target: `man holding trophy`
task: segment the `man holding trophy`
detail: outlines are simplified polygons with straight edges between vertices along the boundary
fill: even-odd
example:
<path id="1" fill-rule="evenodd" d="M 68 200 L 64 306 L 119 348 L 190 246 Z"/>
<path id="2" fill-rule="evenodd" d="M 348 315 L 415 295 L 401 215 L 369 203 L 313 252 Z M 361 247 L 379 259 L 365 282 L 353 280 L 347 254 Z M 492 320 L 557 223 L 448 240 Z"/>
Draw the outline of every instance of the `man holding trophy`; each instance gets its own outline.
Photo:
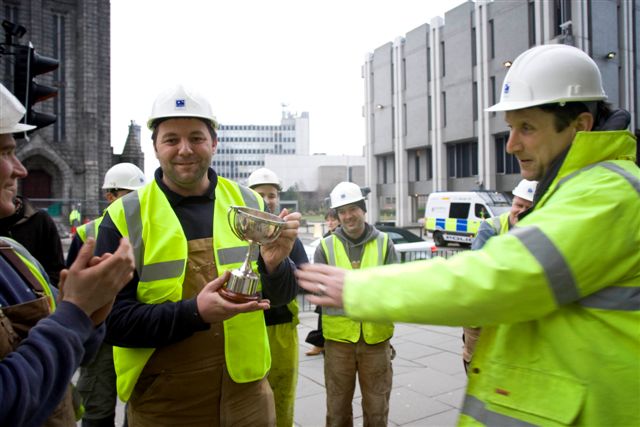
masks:
<path id="1" fill-rule="evenodd" d="M 263 310 L 288 303 L 296 294 L 295 268 L 288 257 L 297 236 L 300 214 L 284 211 L 278 216 L 264 212 L 264 201 L 256 192 L 217 175 L 209 166 L 217 146 L 217 123 L 207 99 L 179 85 L 161 94 L 155 101 L 149 121 L 155 152 L 160 164 L 151 183 L 115 202 L 109 207 L 101 224 L 96 253 L 110 252 L 122 235 L 131 239 L 136 261 L 136 275 L 119 295 L 107 323 L 107 339 L 113 346 L 119 398 L 128 402 L 128 421 L 131 426 L 181 425 L 275 425 L 275 412 L 272 392 L 266 379 L 271 363 Z"/>

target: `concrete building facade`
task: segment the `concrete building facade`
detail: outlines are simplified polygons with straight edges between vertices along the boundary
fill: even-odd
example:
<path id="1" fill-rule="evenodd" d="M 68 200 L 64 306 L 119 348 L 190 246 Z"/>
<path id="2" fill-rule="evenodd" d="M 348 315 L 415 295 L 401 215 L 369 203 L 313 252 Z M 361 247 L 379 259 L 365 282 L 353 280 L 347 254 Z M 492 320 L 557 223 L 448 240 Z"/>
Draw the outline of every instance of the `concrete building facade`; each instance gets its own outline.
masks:
<path id="1" fill-rule="evenodd" d="M 72 202 L 82 202 L 82 214 L 90 218 L 101 214 L 101 187 L 104 174 L 114 163 L 128 161 L 144 168 L 144 157 L 140 147 L 140 131 L 138 126 L 131 122 L 127 142 L 122 154 L 114 154 L 111 145 L 110 25 L 110 2 L 98 0 L 0 0 L 0 14 L 1 18 L 26 27 L 27 33 L 15 42 L 23 45 L 31 41 L 37 53 L 60 60 L 58 69 L 36 79 L 41 83 L 57 87 L 58 95 L 54 98 L 35 105 L 34 109 L 40 112 L 56 114 L 58 119 L 54 124 L 32 133 L 28 144 L 19 144 L 18 156 L 28 169 L 30 175 L 21 182 L 21 193 L 30 198 L 44 200 L 38 205 L 43 207 L 53 203 L 58 209 L 49 210 L 53 214 L 67 215 Z M 0 82 L 13 91 L 13 60 L 9 49 L 0 59 Z"/>
<path id="2" fill-rule="evenodd" d="M 639 129 L 640 33 L 640 1 L 634 0 L 493 0 L 477 0 L 464 3 L 446 13 L 444 19 L 438 17 L 377 48 L 367 56 L 362 71 L 365 98 L 364 109 L 366 128 L 366 184 L 371 188 L 369 222 L 380 220 L 381 212 L 391 213 L 400 227 L 415 224 L 423 215 L 427 197 L 433 191 L 483 189 L 510 192 L 520 178 L 517 159 L 504 151 L 509 132 L 502 115 L 483 111 L 498 100 L 501 85 L 510 64 L 520 53 L 535 45 L 554 43 L 570 44 L 588 52 L 600 68 L 609 103 L 632 112 L 631 131 Z"/>
<path id="3" fill-rule="evenodd" d="M 258 168 L 265 167 L 265 156 L 270 155 L 300 155 L 305 156 L 309 154 L 309 115 L 306 111 L 298 115 L 287 112 L 283 112 L 281 123 L 277 125 L 231 125 L 221 124 L 218 134 L 218 145 L 216 154 L 212 161 L 212 166 L 220 175 L 244 184 L 251 173 Z"/>

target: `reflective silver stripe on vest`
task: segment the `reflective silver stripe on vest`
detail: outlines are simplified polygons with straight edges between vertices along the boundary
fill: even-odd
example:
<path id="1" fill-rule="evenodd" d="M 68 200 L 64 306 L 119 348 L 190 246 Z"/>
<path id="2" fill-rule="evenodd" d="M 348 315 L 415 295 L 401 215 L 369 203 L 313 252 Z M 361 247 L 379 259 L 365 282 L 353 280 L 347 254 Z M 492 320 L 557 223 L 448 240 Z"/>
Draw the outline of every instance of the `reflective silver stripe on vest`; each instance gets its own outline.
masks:
<path id="1" fill-rule="evenodd" d="M 592 294 L 582 299 L 579 303 L 584 307 L 610 310 L 631 311 L 636 311 L 640 310 L 640 287 L 630 287 L 610 286 Z"/>
<path id="2" fill-rule="evenodd" d="M 86 224 L 85 229 L 86 235 L 86 239 L 92 238 L 96 239 L 95 226 L 95 220 L 94 220 L 87 223 Z"/>
<path id="3" fill-rule="evenodd" d="M 327 262 L 329 265 L 336 266 L 336 260 L 333 239 L 335 238 L 332 234 L 325 239 L 327 251 Z M 327 315 L 338 316 L 347 316 L 343 309 L 339 308 L 331 307 L 323 307 L 322 312 Z"/>
<path id="4" fill-rule="evenodd" d="M 7 244 L 18 254 L 30 262 L 33 266 L 37 268 L 38 270 L 48 283 L 51 283 L 51 280 L 41 264 L 22 244 L 8 237 L 2 236 L 0 239 Z"/>
<path id="5" fill-rule="evenodd" d="M 535 425 L 515 418 L 488 410 L 483 402 L 475 397 L 470 395 L 466 395 L 461 412 L 488 426 L 515 427 L 533 427 Z"/>
<path id="6" fill-rule="evenodd" d="M 574 277 L 566 261 L 560 252 L 550 239 L 536 226 L 530 226 L 526 227 L 516 227 L 510 233 L 519 239 L 522 243 L 538 261 L 544 269 L 548 281 L 555 298 L 558 305 L 564 305 L 578 300 L 580 296 Z"/>
<path id="7" fill-rule="evenodd" d="M 381 233 L 379 233 L 377 237 L 377 241 L 378 257 L 377 265 L 383 265 L 384 263 L 384 253 L 385 234 Z"/>
<path id="8" fill-rule="evenodd" d="M 327 262 L 329 265 L 336 266 L 336 259 L 333 240 L 335 238 L 332 234 L 325 239 L 327 252 Z"/>
<path id="9" fill-rule="evenodd" d="M 259 202 L 255 194 L 252 190 L 247 187 L 240 185 L 238 185 L 240 191 L 246 206 L 252 208 L 256 209 L 260 209 Z"/>
<path id="10" fill-rule="evenodd" d="M 605 168 L 623 177 L 636 191 L 640 196 L 640 180 L 634 176 L 629 172 L 615 163 L 605 162 L 601 162 L 599 163 L 593 164 L 580 169 L 568 175 L 560 180 L 557 185 L 556 190 L 562 186 L 566 182 L 574 177 L 579 174 L 586 171 L 598 166 Z"/>
<path id="11" fill-rule="evenodd" d="M 224 265 L 236 263 L 243 263 L 247 253 L 249 246 L 240 246 L 238 247 L 233 247 L 220 249 L 218 253 L 220 265 Z M 259 247 L 256 246 L 252 255 L 250 259 L 252 261 L 257 260 L 259 252 Z"/>
<path id="12" fill-rule="evenodd" d="M 182 276 L 185 260 L 177 260 L 144 265 L 144 258 L 145 250 L 142 235 L 142 230 L 141 207 L 138 192 L 134 191 L 123 197 L 122 201 L 125 214 L 125 218 L 129 232 L 129 239 L 132 246 L 135 259 L 136 269 L 140 282 L 148 282 L 178 277 Z"/>

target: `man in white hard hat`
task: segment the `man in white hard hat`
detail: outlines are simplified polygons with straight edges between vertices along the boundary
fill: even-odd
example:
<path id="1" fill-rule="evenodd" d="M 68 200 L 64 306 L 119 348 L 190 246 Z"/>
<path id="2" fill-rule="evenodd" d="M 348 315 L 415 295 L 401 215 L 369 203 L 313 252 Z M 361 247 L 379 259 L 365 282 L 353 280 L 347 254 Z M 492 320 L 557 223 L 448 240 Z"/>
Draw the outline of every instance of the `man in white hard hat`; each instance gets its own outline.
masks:
<path id="1" fill-rule="evenodd" d="M 498 216 L 487 219 L 480 224 L 478 231 L 472 242 L 471 247 L 472 250 L 479 250 L 486 244 L 489 239 L 495 236 L 506 233 L 518 222 L 518 216 L 530 209 L 533 204 L 534 195 L 537 185 L 537 181 L 530 181 L 523 178 L 518 184 L 512 192 L 513 197 L 511 209 Z M 469 327 L 463 327 L 463 360 L 465 371 L 468 371 L 468 365 L 470 364 L 477 340 L 480 334 L 481 328 Z"/>
<path id="2" fill-rule="evenodd" d="M 232 232 L 227 219 L 227 210 L 233 205 L 264 209 L 264 200 L 252 190 L 220 176 L 210 167 L 217 145 L 217 123 L 208 101 L 196 92 L 178 85 L 159 95 L 154 104 L 148 126 L 152 132 L 153 146 L 160 165 L 154 180 L 144 187 L 112 203 L 105 214 L 98 235 L 97 253 L 109 252 L 121 236 L 130 236 L 136 257 L 136 275 L 118 297 L 108 321 L 107 341 L 114 345 L 114 360 L 119 398 L 128 402 L 128 422 L 133 426 L 184 425 L 275 425 L 275 413 L 273 395 L 266 378 L 271 363 L 263 309 L 289 303 L 296 295 L 295 267 L 288 257 L 297 236 L 300 214 L 284 211 L 279 215 L 287 222 L 278 240 L 260 247 L 259 256 L 251 258 L 251 265 L 260 277 L 263 300 L 237 304 L 224 299 L 218 291 L 230 276 L 230 271 L 243 265 L 249 242 L 241 240 Z"/>
<path id="3" fill-rule="evenodd" d="M 2 236 L 0 240 L 0 363 L 0 394 L 2 398 L 0 409 L 0 425 L 9 426 L 70 425 L 75 425 L 75 417 L 69 386 L 72 376 L 82 361 L 90 359 L 95 353 L 104 335 L 104 329 L 101 325 L 109 311 L 116 294 L 130 279 L 134 264 L 130 246 L 125 240 L 113 254 L 100 258 L 92 257 L 93 239 L 80 253 L 76 262 L 67 270 L 62 271 L 60 277 L 60 295 L 46 278 L 43 268 L 23 246 L 11 239 Z M 36 127 L 20 122 L 26 108 L 0 83 L 0 191 L 0 218 L 6 218 L 15 212 L 14 198 L 17 190 L 17 180 L 27 176 L 27 171 L 16 156 L 16 142 L 12 134 L 31 130 Z"/>
<path id="4" fill-rule="evenodd" d="M 353 318 L 381 321 L 399 321 L 458 326 L 475 325 L 483 328 L 469 370 L 468 387 L 459 419 L 461 425 L 640 425 L 640 376 L 638 327 L 640 318 L 640 171 L 636 163 L 636 140 L 628 130 L 629 113 L 608 106 L 597 66 L 585 52 L 568 45 L 545 45 L 529 49 L 520 55 L 506 73 L 500 102 L 488 110 L 505 112 L 505 119 L 511 131 L 506 150 L 517 157 L 523 178 L 538 181 L 533 206 L 508 233 L 492 238 L 481 250 L 465 252 L 454 257 L 353 272 L 311 264 L 298 273 L 299 284 L 312 292 L 324 291 L 324 297 L 309 297 L 310 302 L 342 308 Z M 389 282 L 401 278 L 400 286 L 388 287 Z"/>
<path id="5" fill-rule="evenodd" d="M 291 427 L 294 422 L 294 409 L 298 371 L 298 334 L 297 329 L 299 308 L 295 298 L 289 304 L 277 307 L 272 307 L 264 312 L 269 340 L 272 363 L 268 376 L 268 380 L 274 395 L 277 427 Z M 265 168 L 259 168 L 250 174 L 247 182 L 248 186 L 262 196 L 269 212 L 278 214 L 280 210 L 280 193 L 282 189 L 281 181 L 272 170 Z M 309 262 L 304 246 L 297 237 L 289 257 L 298 267 Z"/>
<path id="6" fill-rule="evenodd" d="M 101 346 L 93 361 L 81 368 L 77 384 L 77 389 L 81 396 L 85 411 L 82 418 L 82 427 L 98 427 L 108 425 L 114 425 L 117 401 L 116 378 L 113 361 L 113 349 L 111 345 L 105 342 Z M 143 171 L 132 163 L 123 162 L 113 166 L 105 173 L 103 186 L 104 196 L 109 204 L 129 193 L 142 187 L 146 183 Z M 68 252 L 66 263 L 68 267 L 72 265 L 85 241 L 89 238 L 96 239 L 103 216 L 77 227 Z"/>
<path id="7" fill-rule="evenodd" d="M 321 311 L 325 351 L 324 366 L 327 411 L 326 426 L 345 426 L 353 424 L 352 401 L 357 377 L 360 385 L 364 425 L 371 426 L 388 426 L 389 401 L 392 385 L 391 349 L 390 342 L 394 328 L 391 322 L 362 322 L 349 319 L 341 309 L 326 308 Z M 336 209 L 341 225 L 328 237 L 323 238 L 314 255 L 314 263 L 336 266 L 350 270 L 365 269 L 395 262 L 396 256 L 392 241 L 386 233 L 381 232 L 365 221 L 366 210 L 365 199 L 359 186 L 351 182 L 339 182 L 330 193 L 331 208 Z M 397 281 L 389 281 L 388 286 L 395 287 Z"/>

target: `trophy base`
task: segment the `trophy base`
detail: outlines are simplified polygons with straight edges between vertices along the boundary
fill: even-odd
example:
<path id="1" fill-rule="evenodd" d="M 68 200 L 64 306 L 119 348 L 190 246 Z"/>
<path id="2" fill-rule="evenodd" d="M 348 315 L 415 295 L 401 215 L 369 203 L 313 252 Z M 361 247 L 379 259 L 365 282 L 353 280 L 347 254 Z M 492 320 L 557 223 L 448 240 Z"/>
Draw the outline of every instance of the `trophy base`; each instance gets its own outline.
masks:
<path id="1" fill-rule="evenodd" d="M 222 297 L 231 302 L 236 303 L 243 303 L 255 301 L 259 300 L 259 294 L 249 295 L 234 292 L 224 287 L 218 291 Z"/>

